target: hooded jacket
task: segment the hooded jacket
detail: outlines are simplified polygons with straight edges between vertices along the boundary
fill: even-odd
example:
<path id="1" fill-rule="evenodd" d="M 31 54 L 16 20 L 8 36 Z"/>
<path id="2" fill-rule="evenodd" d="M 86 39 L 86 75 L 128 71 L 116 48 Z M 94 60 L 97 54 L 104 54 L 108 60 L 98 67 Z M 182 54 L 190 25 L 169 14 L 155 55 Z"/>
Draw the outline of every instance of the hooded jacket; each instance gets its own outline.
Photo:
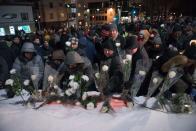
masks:
<path id="1" fill-rule="evenodd" d="M 30 79 L 32 74 L 37 76 L 36 78 L 37 80 L 41 80 L 43 76 L 44 65 L 42 59 L 39 55 L 36 54 L 36 51 L 34 47 L 33 43 L 27 42 L 28 43 L 24 43 L 21 50 L 21 55 L 18 57 L 16 59 L 13 65 L 13 68 L 16 69 L 17 73 L 21 79 L 23 81 L 27 79 Z M 33 58 L 31 60 L 27 60 L 24 56 L 24 52 L 32 52 L 33 54 Z"/>

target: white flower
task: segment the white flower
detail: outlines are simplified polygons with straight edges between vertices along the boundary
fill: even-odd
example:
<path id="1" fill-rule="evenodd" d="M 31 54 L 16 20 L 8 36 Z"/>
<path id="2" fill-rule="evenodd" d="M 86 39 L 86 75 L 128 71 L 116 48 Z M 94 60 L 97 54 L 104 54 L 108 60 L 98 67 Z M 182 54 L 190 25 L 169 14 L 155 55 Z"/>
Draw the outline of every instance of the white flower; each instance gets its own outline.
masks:
<path id="1" fill-rule="evenodd" d="M 126 64 L 127 63 L 127 59 L 123 59 L 123 64 Z"/>
<path id="2" fill-rule="evenodd" d="M 9 85 L 13 86 L 14 82 L 15 81 L 11 79 L 7 79 L 9 80 L 6 80 L 5 85 Z"/>
<path id="3" fill-rule="evenodd" d="M 75 90 L 79 88 L 79 84 L 77 82 L 71 81 L 70 81 L 68 85 L 72 88 L 76 89 Z"/>
<path id="4" fill-rule="evenodd" d="M 126 58 L 127 60 L 131 61 L 132 59 L 132 55 L 128 55 L 127 53 Z"/>
<path id="5" fill-rule="evenodd" d="M 174 71 L 170 71 L 169 74 L 169 78 L 174 78 L 176 76 L 176 72 Z"/>
<path id="6" fill-rule="evenodd" d="M 69 80 L 72 80 L 76 77 L 74 75 L 70 75 L 69 78 Z"/>
<path id="7" fill-rule="evenodd" d="M 10 74 L 15 74 L 16 73 L 16 69 L 11 69 L 10 72 Z"/>
<path id="8" fill-rule="evenodd" d="M 159 26 L 163 28 L 163 27 L 166 25 L 162 24 Z"/>
<path id="9" fill-rule="evenodd" d="M 76 92 L 76 89 L 72 88 L 70 88 L 70 92 L 73 94 L 77 93 Z"/>
<path id="10" fill-rule="evenodd" d="M 94 103 L 90 102 L 89 102 L 86 107 L 88 109 L 86 110 L 91 110 L 95 108 L 95 107 Z"/>
<path id="11" fill-rule="evenodd" d="M 150 37 L 153 38 L 154 36 L 154 34 L 151 34 Z"/>
<path id="12" fill-rule="evenodd" d="M 146 75 L 146 72 L 141 70 L 140 69 L 139 74 L 143 76 Z"/>
<path id="13" fill-rule="evenodd" d="M 58 85 L 54 85 L 54 89 L 58 89 L 59 88 Z"/>
<path id="14" fill-rule="evenodd" d="M 31 75 L 31 79 L 34 80 L 36 80 L 37 75 L 36 77 L 36 75 Z"/>
<path id="15" fill-rule="evenodd" d="M 102 66 L 102 70 L 105 72 L 106 71 L 108 71 L 109 67 L 107 65 L 103 65 L 105 66 Z"/>
<path id="16" fill-rule="evenodd" d="M 84 92 L 82 96 L 82 100 L 86 100 L 88 96 L 87 92 Z"/>
<path id="17" fill-rule="evenodd" d="M 66 44 L 66 46 L 70 47 L 71 46 L 71 42 L 69 41 L 68 41 L 64 44 Z"/>
<path id="18" fill-rule="evenodd" d="M 156 60 L 157 59 L 161 56 L 156 56 Z"/>
<path id="19" fill-rule="evenodd" d="M 158 79 L 156 78 L 155 79 L 154 77 L 153 82 L 155 85 L 158 81 Z"/>
<path id="20" fill-rule="evenodd" d="M 100 73 L 95 73 L 95 76 L 98 80 L 100 77 Z"/>
<path id="21" fill-rule="evenodd" d="M 121 44 L 118 42 L 116 43 L 116 47 L 120 47 Z"/>
<path id="22" fill-rule="evenodd" d="M 49 75 L 48 77 L 48 81 L 51 82 L 53 82 L 54 79 L 53 76 Z"/>
<path id="23" fill-rule="evenodd" d="M 86 75 L 82 75 L 82 77 L 81 78 L 85 81 L 89 81 L 89 77 Z"/>
<path id="24" fill-rule="evenodd" d="M 99 96 L 100 94 L 100 92 L 94 91 L 88 91 L 87 94 L 89 96 Z"/>
<path id="25" fill-rule="evenodd" d="M 30 84 L 30 80 L 26 80 L 23 82 L 24 86 L 28 86 Z"/>
<path id="26" fill-rule="evenodd" d="M 81 106 L 81 103 L 80 102 L 76 102 L 75 105 L 77 106 Z"/>
<path id="27" fill-rule="evenodd" d="M 71 96 L 72 94 L 70 90 L 71 89 L 67 89 L 65 92 L 65 93 L 67 96 Z"/>

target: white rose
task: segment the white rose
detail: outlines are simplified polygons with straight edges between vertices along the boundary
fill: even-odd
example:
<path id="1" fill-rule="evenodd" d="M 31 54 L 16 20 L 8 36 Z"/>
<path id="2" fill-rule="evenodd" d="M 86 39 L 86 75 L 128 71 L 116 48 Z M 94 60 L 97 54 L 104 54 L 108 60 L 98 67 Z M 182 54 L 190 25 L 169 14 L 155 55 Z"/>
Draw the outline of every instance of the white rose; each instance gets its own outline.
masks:
<path id="1" fill-rule="evenodd" d="M 120 47 L 121 45 L 118 41 L 116 44 L 116 47 Z"/>
<path id="2" fill-rule="evenodd" d="M 65 93 L 67 96 L 71 96 L 72 94 L 70 90 L 68 88 L 65 92 Z"/>
<path id="3" fill-rule="evenodd" d="M 10 72 L 10 74 L 15 74 L 16 73 L 16 69 L 11 69 Z"/>
<path id="4" fill-rule="evenodd" d="M 66 46 L 70 47 L 71 46 L 71 42 L 69 41 L 68 41 L 64 44 L 66 44 Z"/>
<path id="5" fill-rule="evenodd" d="M 169 74 L 169 78 L 174 78 L 176 76 L 176 72 L 174 71 L 170 71 Z"/>
<path id="6" fill-rule="evenodd" d="M 76 77 L 74 75 L 70 75 L 69 78 L 69 80 L 72 80 Z"/>
<path id="7" fill-rule="evenodd" d="M 94 91 L 88 91 L 87 94 L 89 96 L 99 96 L 100 94 L 100 92 Z"/>
<path id="8" fill-rule="evenodd" d="M 95 107 L 94 103 L 90 102 L 88 103 L 86 108 L 88 109 L 86 110 L 91 110 L 95 108 Z"/>
<path id="9" fill-rule="evenodd" d="M 158 81 L 158 79 L 156 78 L 155 79 L 154 77 L 153 82 L 155 85 Z"/>
<path id="10" fill-rule="evenodd" d="M 76 92 L 76 89 L 72 88 L 70 88 L 70 92 L 73 94 L 77 93 Z"/>
<path id="11" fill-rule="evenodd" d="M 77 82 L 71 81 L 70 81 L 68 85 L 76 90 L 77 89 L 79 88 L 79 84 Z"/>
<path id="12" fill-rule="evenodd" d="M 141 70 L 140 69 L 139 74 L 143 76 L 146 75 L 146 72 Z"/>
<path id="13" fill-rule="evenodd" d="M 161 56 L 156 56 L 156 60 L 157 59 Z"/>
<path id="14" fill-rule="evenodd" d="M 36 77 L 36 75 L 31 75 L 31 79 L 34 80 L 36 80 L 37 75 Z"/>
<path id="15" fill-rule="evenodd" d="M 95 73 L 95 76 L 98 80 L 100 77 L 100 73 Z"/>
<path id="16" fill-rule="evenodd" d="M 80 102 L 76 102 L 75 105 L 77 106 L 81 106 L 81 103 Z"/>
<path id="17" fill-rule="evenodd" d="M 82 96 L 82 100 L 86 100 L 88 96 L 87 92 L 84 92 Z"/>
<path id="18" fill-rule="evenodd" d="M 23 82 L 24 86 L 28 86 L 30 84 L 30 80 L 26 80 Z"/>
<path id="19" fill-rule="evenodd" d="M 6 80 L 5 85 L 9 85 L 13 86 L 14 82 L 15 81 L 11 79 L 7 79 L 9 80 Z"/>
<path id="20" fill-rule="evenodd" d="M 103 65 L 105 66 L 102 66 L 102 70 L 104 71 L 108 71 L 109 67 L 107 65 Z"/>
<path id="21" fill-rule="evenodd" d="M 53 82 L 54 79 L 53 76 L 49 75 L 48 77 L 48 81 L 51 82 Z"/>
<path id="22" fill-rule="evenodd" d="M 82 77 L 81 78 L 85 81 L 89 81 L 89 77 L 86 75 L 82 75 Z"/>
<path id="23" fill-rule="evenodd" d="M 58 89 L 59 88 L 58 85 L 54 85 L 54 89 Z"/>
<path id="24" fill-rule="evenodd" d="M 126 59 L 130 61 L 132 60 L 132 55 L 126 55 Z"/>

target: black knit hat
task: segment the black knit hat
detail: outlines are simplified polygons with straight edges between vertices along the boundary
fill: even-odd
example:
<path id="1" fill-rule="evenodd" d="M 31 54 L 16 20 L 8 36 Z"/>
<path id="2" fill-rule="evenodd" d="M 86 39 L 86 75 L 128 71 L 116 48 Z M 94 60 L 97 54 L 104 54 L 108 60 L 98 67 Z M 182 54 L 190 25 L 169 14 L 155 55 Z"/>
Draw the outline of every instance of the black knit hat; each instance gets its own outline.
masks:
<path id="1" fill-rule="evenodd" d="M 111 23 L 109 24 L 110 30 L 110 31 L 114 30 L 118 30 L 117 25 L 115 23 Z"/>
<path id="2" fill-rule="evenodd" d="M 137 42 L 137 36 L 135 35 L 131 35 L 133 36 L 130 36 L 126 38 L 126 42 L 125 49 L 133 49 L 138 47 Z"/>
<path id="3" fill-rule="evenodd" d="M 108 49 L 114 50 L 115 49 L 114 46 L 115 46 L 113 41 L 111 39 L 107 39 L 103 44 L 103 48 Z"/>
<path id="4" fill-rule="evenodd" d="M 109 24 L 104 24 L 101 29 L 101 35 L 107 37 L 111 34 L 110 33 L 109 30 L 110 32 L 110 28 Z"/>

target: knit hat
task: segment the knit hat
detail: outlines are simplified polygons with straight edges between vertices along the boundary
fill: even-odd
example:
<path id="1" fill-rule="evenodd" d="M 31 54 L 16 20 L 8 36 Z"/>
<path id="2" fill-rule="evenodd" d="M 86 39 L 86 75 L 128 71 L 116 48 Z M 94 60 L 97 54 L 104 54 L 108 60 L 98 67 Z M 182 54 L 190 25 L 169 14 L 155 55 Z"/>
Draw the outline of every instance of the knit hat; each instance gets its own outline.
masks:
<path id="1" fill-rule="evenodd" d="M 103 48 L 108 49 L 114 50 L 114 46 L 115 46 L 112 40 L 111 39 L 107 39 L 103 44 Z"/>
<path id="2" fill-rule="evenodd" d="M 126 38 L 126 42 L 125 49 L 133 49 L 138 47 L 137 42 L 137 36 L 135 35 L 131 35 L 133 36 L 130 36 Z"/>
<path id="3" fill-rule="evenodd" d="M 64 60 L 65 59 L 65 55 L 63 51 L 64 50 L 55 50 L 54 52 L 53 50 L 52 56 L 52 60 Z"/>
<path id="4" fill-rule="evenodd" d="M 118 30 L 117 25 L 113 23 L 111 23 L 109 24 L 110 30 L 110 31 L 114 30 Z"/>

